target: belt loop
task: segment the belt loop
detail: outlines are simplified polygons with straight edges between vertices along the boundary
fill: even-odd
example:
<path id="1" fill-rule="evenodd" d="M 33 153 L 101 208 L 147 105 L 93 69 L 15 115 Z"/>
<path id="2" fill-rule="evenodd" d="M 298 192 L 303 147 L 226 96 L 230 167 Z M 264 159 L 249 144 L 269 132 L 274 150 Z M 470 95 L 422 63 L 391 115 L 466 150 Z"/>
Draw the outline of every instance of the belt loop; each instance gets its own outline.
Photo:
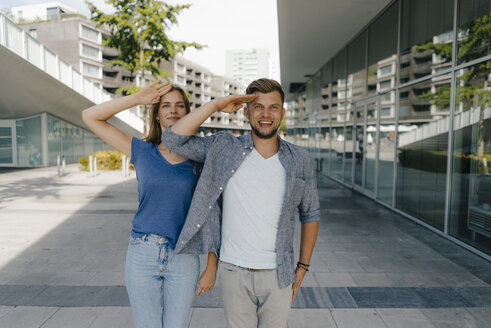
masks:
<path id="1" fill-rule="evenodd" d="M 141 238 L 142 241 L 145 242 L 146 242 L 148 238 L 148 234 L 144 234 Z"/>

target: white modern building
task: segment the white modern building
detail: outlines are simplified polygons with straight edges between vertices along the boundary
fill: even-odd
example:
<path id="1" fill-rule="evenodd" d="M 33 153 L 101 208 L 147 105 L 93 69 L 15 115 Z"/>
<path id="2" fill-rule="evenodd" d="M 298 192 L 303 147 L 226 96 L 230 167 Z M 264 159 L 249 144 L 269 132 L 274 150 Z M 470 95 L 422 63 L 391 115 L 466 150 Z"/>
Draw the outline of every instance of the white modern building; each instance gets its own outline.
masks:
<path id="1" fill-rule="evenodd" d="M 19 23 L 26 21 L 39 21 L 56 20 L 60 18 L 64 14 L 78 14 L 77 10 L 62 3 L 57 1 L 58 2 L 49 2 L 37 4 L 28 5 L 12 7 L 11 12 L 15 21 Z"/>
<path id="2" fill-rule="evenodd" d="M 242 49 L 228 50 L 226 54 L 226 75 L 236 80 L 245 85 L 246 85 L 256 79 L 266 77 L 270 77 L 270 55 L 268 49 L 264 48 L 258 48 L 254 49 Z"/>

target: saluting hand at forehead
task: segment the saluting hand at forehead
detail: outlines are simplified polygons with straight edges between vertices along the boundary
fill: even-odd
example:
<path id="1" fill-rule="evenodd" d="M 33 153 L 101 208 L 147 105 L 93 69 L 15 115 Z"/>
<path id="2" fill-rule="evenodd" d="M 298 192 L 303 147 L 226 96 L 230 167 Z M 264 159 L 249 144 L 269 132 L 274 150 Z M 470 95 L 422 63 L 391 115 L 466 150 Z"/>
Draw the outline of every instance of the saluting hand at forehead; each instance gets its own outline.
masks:
<path id="1" fill-rule="evenodd" d="M 145 87 L 135 94 L 141 104 L 148 105 L 154 104 L 159 102 L 161 97 L 167 93 L 172 89 L 172 84 L 167 82 L 163 83 L 161 81 L 157 81 L 150 85 Z"/>
<path id="2" fill-rule="evenodd" d="M 230 113 L 234 112 L 242 108 L 243 104 L 254 100 L 257 98 L 257 94 L 251 94 L 247 95 L 232 95 L 220 98 L 215 99 L 215 103 L 218 108 L 221 112 Z"/>

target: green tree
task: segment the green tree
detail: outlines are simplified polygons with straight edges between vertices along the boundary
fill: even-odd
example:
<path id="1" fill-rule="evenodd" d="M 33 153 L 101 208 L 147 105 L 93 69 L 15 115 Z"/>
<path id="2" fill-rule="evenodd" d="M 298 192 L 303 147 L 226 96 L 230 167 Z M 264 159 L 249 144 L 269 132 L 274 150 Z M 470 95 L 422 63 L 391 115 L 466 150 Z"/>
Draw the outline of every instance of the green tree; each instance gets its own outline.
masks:
<path id="1" fill-rule="evenodd" d="M 170 27 L 177 24 L 177 16 L 191 5 L 170 5 L 157 0 L 106 0 L 106 3 L 112 5 L 115 10 L 114 14 L 107 14 L 101 11 L 90 1 L 86 1 L 91 13 L 91 19 L 96 22 L 98 26 L 104 26 L 110 29 L 110 35 L 104 41 L 104 46 L 118 49 L 118 57 L 110 62 L 110 66 L 122 66 L 129 70 L 132 75 L 137 72 L 141 75 L 141 87 L 145 86 L 146 77 L 150 74 L 155 80 L 170 75 L 159 67 L 162 60 L 170 61 L 189 47 L 200 49 L 204 46 L 194 42 L 175 41 L 170 39 L 166 33 Z M 148 109 L 143 105 L 144 127 L 144 133 L 146 136 L 148 123 Z M 135 93 L 140 89 L 133 85 L 128 88 L 121 88 L 118 92 Z"/>

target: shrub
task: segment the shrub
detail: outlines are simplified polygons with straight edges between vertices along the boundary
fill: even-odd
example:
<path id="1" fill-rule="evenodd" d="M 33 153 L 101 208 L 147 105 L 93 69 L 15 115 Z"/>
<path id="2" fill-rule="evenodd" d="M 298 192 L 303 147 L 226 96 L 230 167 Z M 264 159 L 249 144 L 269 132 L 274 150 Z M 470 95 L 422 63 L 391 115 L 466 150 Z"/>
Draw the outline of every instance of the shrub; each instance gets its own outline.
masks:
<path id="1" fill-rule="evenodd" d="M 122 158 L 123 154 L 121 152 L 114 150 L 109 150 L 107 151 L 99 151 L 92 153 L 88 156 L 79 158 L 78 162 L 82 165 L 82 170 L 89 171 L 89 157 L 91 155 L 97 157 L 97 170 L 122 170 Z M 130 164 L 130 170 L 133 170 L 134 168 L 132 164 Z"/>

